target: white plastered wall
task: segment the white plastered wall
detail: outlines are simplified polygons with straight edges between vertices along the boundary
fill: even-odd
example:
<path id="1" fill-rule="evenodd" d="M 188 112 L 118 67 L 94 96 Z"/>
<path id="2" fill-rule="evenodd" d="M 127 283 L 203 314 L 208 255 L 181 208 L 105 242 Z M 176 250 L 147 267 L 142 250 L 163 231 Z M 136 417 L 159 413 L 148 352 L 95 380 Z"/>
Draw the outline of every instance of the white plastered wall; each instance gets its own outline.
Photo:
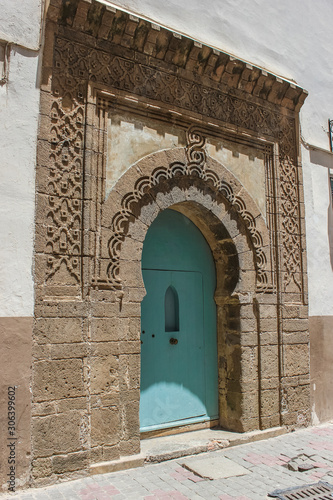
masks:
<path id="1" fill-rule="evenodd" d="M 39 104 L 38 67 L 41 19 L 41 0 L 0 0 L 0 41 L 3 48 L 10 43 L 9 58 L 6 75 L 1 74 L 0 78 L 5 77 L 7 81 L 0 84 L 0 170 L 1 174 L 0 193 L 0 232 L 1 236 L 0 257 L 0 317 L 25 317 L 33 315 L 33 250 L 35 195 L 35 172 L 36 144 Z M 0 61 L 0 70 L 3 71 L 3 61 Z"/>

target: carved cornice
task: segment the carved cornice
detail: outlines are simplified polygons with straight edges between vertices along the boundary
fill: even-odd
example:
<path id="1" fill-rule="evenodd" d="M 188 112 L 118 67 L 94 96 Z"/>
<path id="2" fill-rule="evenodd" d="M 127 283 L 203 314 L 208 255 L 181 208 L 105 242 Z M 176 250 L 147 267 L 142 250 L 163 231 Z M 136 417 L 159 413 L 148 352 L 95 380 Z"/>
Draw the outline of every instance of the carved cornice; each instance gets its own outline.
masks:
<path id="1" fill-rule="evenodd" d="M 166 68 L 168 72 L 197 82 L 198 76 L 202 82 L 223 88 L 238 90 L 248 95 L 288 109 L 298 111 L 302 105 L 307 95 L 306 91 L 293 83 L 223 52 L 203 44 L 146 20 L 106 5 L 102 4 L 95 0 L 51 0 L 48 12 L 48 19 L 53 22 L 57 22 L 63 27 L 82 34 L 85 45 L 99 49 L 103 49 L 153 67 Z"/>

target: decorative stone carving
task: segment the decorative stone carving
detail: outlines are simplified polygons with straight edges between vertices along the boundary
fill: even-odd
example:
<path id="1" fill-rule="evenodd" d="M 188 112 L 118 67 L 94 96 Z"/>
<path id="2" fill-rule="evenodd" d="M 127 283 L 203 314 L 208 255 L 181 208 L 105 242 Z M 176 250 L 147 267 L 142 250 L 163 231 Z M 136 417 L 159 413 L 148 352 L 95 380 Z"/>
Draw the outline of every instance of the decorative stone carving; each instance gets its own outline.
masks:
<path id="1" fill-rule="evenodd" d="M 76 283 L 80 283 L 81 264 L 80 260 L 81 254 L 82 191 L 82 168 L 83 130 L 84 114 L 83 107 L 75 102 L 73 110 L 65 110 L 59 100 L 54 100 L 51 110 L 50 151 L 49 157 L 50 165 L 50 176 L 48 184 L 48 211 L 46 216 L 47 222 L 46 252 L 49 256 L 47 261 L 48 265 L 46 272 L 46 282 L 52 279 L 63 264 Z"/>
<path id="2" fill-rule="evenodd" d="M 59 77 L 54 80 L 53 88 L 56 95 L 62 94 L 66 98 L 70 88 L 70 99 L 76 92 L 76 98 L 81 99 L 84 91 L 84 82 L 89 80 L 113 88 L 164 103 L 168 105 L 195 113 L 257 133 L 273 137 L 279 142 L 280 156 L 280 182 L 279 191 L 285 192 L 285 179 L 296 175 L 295 156 L 295 139 L 294 135 L 295 123 L 293 116 L 280 113 L 277 107 L 264 105 L 242 99 L 229 94 L 225 94 L 216 88 L 190 81 L 173 74 L 103 50 L 93 48 L 56 36 L 55 63 Z M 295 225 L 295 218 L 299 217 L 299 205 L 297 195 L 293 200 L 293 216 L 288 210 L 285 204 L 282 208 L 283 214 L 283 225 L 285 229 L 283 260 L 284 277 L 289 284 L 291 280 L 299 283 L 302 272 L 301 261 L 301 246 L 300 235 L 290 228 Z M 204 163 L 205 153 L 200 147 L 202 139 L 195 128 L 188 132 L 187 159 L 192 169 L 198 168 Z M 122 242 L 114 240 L 110 249 L 112 262 L 108 272 L 116 284 L 117 266 L 114 267 L 115 250 Z M 258 249 L 259 270 L 264 265 Z M 288 164 L 288 172 L 284 174 L 285 164 Z M 66 82 L 61 91 L 61 81 Z M 302 292 L 298 285 L 298 292 Z"/>
<path id="3" fill-rule="evenodd" d="M 200 173 L 200 168 L 203 168 L 206 161 L 206 153 L 204 148 L 206 140 L 201 131 L 197 127 L 193 126 L 188 129 L 186 136 L 187 141 L 186 152 L 188 164 L 191 170 L 196 167 L 198 168 L 198 172 Z"/>
<path id="4" fill-rule="evenodd" d="M 217 173 L 210 169 L 202 162 L 205 157 L 204 147 L 205 139 L 202 134 L 189 129 L 188 135 L 192 141 L 186 148 L 186 155 L 191 159 L 189 163 L 174 162 L 167 166 L 161 166 L 153 170 L 152 175 L 141 177 L 137 180 L 132 191 L 128 192 L 121 200 L 121 210 L 114 215 L 110 224 L 111 236 L 108 242 L 108 253 L 110 260 L 107 270 L 107 276 L 95 277 L 93 285 L 97 287 L 113 289 L 118 289 L 122 287 L 119 277 L 119 270 L 121 246 L 126 237 L 130 221 L 134 219 L 144 205 L 152 199 L 148 195 L 153 190 L 152 198 L 160 191 L 166 192 L 172 189 L 174 184 L 173 180 L 177 180 L 184 190 L 200 179 L 203 192 L 206 186 L 209 186 L 209 194 L 215 202 L 221 203 L 223 197 L 229 207 L 237 213 L 249 233 L 253 245 L 257 279 L 257 292 L 267 291 L 271 286 L 266 267 L 268 259 L 265 253 L 268 249 L 263 247 L 263 239 L 256 226 L 256 219 L 247 208 L 246 203 L 241 197 L 235 194 L 231 185 L 220 177 Z"/>
<path id="5" fill-rule="evenodd" d="M 302 292 L 302 272 L 301 253 L 300 232 L 298 182 L 297 169 L 289 157 L 287 157 L 281 160 L 280 167 L 281 197 L 282 219 L 282 225 L 283 229 L 282 234 L 283 256 L 283 282 L 284 290 L 288 291 L 293 283 L 292 291 L 296 288 L 297 291 Z"/>

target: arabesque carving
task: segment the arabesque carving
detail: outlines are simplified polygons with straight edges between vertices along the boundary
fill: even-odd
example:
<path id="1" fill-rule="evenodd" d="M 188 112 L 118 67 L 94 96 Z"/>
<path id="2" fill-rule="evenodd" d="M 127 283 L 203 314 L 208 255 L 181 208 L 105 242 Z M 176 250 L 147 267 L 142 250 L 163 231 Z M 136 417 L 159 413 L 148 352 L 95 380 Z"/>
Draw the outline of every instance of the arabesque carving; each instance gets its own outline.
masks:
<path id="1" fill-rule="evenodd" d="M 64 96 L 70 92 L 71 97 L 75 94 L 81 98 L 84 92 L 85 81 L 90 81 L 151 99 L 192 112 L 239 127 L 276 138 L 279 144 L 280 156 L 288 159 L 287 164 L 283 159 L 280 163 L 280 190 L 284 191 L 285 178 L 297 176 L 295 156 L 294 117 L 280 114 L 277 109 L 267 107 L 222 92 L 218 89 L 187 80 L 175 74 L 171 74 L 159 69 L 142 64 L 134 60 L 129 60 L 109 52 L 88 47 L 76 42 L 56 36 L 55 61 L 58 77 L 54 79 L 53 89 L 58 98 L 59 93 Z M 299 291 L 298 278 L 302 273 L 300 235 L 294 231 L 295 212 L 299 213 L 299 201 L 296 193 L 290 192 L 289 201 L 293 207 L 292 218 L 284 204 L 282 208 L 283 218 L 283 225 L 285 229 L 283 263 L 285 282 L 295 281 Z M 201 138 L 194 129 L 187 136 L 187 148 L 188 168 L 200 170 L 205 159 L 205 153 L 201 146 Z M 111 249 L 112 261 L 109 271 L 115 286 L 120 286 L 116 279 L 117 267 L 114 263 L 115 250 Z M 121 242 L 121 232 L 116 238 L 112 243 L 113 248 L 118 248 Z M 258 263 L 262 260 L 258 253 Z M 260 263 L 258 269 L 263 268 Z"/>
<path id="2" fill-rule="evenodd" d="M 186 135 L 186 139 L 187 143 L 186 148 L 186 154 L 189 167 L 193 168 L 197 167 L 199 170 L 204 167 L 206 160 L 206 153 L 204 147 L 206 143 L 206 139 L 199 128 L 192 126 L 187 130 Z"/>
<path id="3" fill-rule="evenodd" d="M 76 283 L 80 283 L 80 277 L 81 267 L 80 263 L 81 247 L 82 197 L 82 164 L 84 109 L 79 103 L 74 103 L 73 109 L 65 111 L 59 100 L 55 100 L 51 108 L 50 153 L 49 157 L 50 163 L 50 178 L 48 184 L 48 202 L 46 252 L 52 255 L 48 259 L 48 266 L 46 274 L 46 281 L 50 280 L 57 272 L 63 264 Z"/>
<path id="4" fill-rule="evenodd" d="M 283 229 L 282 233 L 283 255 L 283 278 L 284 290 L 288 291 L 290 284 L 293 283 L 298 291 L 302 291 L 301 255 L 300 238 L 300 227 L 298 198 L 298 185 L 297 170 L 289 157 L 281 160 L 280 168 L 282 223 Z"/>
<path id="5" fill-rule="evenodd" d="M 153 188 L 155 194 L 160 190 L 166 191 L 166 185 L 175 177 L 185 185 L 191 185 L 195 179 L 201 179 L 203 185 L 210 185 L 210 196 L 218 203 L 222 203 L 221 196 L 240 217 L 248 231 L 250 235 L 254 250 L 257 284 L 257 292 L 265 292 L 269 287 L 269 283 L 266 266 L 267 258 L 263 249 L 263 239 L 256 226 L 256 219 L 247 209 L 245 201 L 239 196 L 234 194 L 232 187 L 212 170 L 207 168 L 203 164 L 200 169 L 196 164 L 175 162 L 166 167 L 161 166 L 153 170 L 152 175 L 142 177 L 137 180 L 132 191 L 126 194 L 121 201 L 121 210 L 114 215 L 110 224 L 111 234 L 108 243 L 108 251 L 110 262 L 107 268 L 107 276 L 95 277 L 93 285 L 97 287 L 112 289 L 121 289 L 122 284 L 119 278 L 119 271 L 121 246 L 128 232 L 129 222 L 133 220 L 144 204 L 143 199 Z M 204 141 L 200 140 L 202 145 Z"/>
<path id="6" fill-rule="evenodd" d="M 63 264 L 71 277 L 80 285 L 82 249 L 81 245 L 82 223 L 83 140 L 84 134 L 86 88 L 89 81 L 151 99 L 239 127 L 276 138 L 279 143 L 280 163 L 280 182 L 283 235 L 283 274 L 285 291 L 292 282 L 298 292 L 302 292 L 302 250 L 299 227 L 299 203 L 297 191 L 288 187 L 296 186 L 297 172 L 295 157 L 294 117 L 279 113 L 278 108 L 268 107 L 222 92 L 216 88 L 201 84 L 121 56 L 56 36 L 55 43 L 55 59 L 52 89 L 54 100 L 51 114 L 50 145 L 51 180 L 48 188 L 49 204 L 45 252 L 49 255 L 46 273 L 46 282 L 54 277 Z M 195 128 L 187 132 L 187 169 L 199 173 L 205 161 L 205 152 L 200 134 Z M 111 265 L 110 272 L 114 280 L 117 272 Z M 120 241 L 114 243 L 117 249 Z"/>

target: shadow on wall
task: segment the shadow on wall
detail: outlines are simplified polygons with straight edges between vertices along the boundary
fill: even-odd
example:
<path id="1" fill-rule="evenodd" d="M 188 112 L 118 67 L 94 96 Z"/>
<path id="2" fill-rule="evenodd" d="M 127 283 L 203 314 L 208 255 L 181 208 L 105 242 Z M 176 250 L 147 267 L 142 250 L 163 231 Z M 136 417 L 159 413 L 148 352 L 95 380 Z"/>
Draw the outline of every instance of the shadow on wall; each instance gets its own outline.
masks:
<path id="1" fill-rule="evenodd" d="M 333 194 L 331 184 L 331 179 L 330 174 L 328 169 L 328 182 L 329 186 L 328 187 L 330 195 L 330 202 L 328 206 L 328 218 L 327 216 L 328 224 L 328 238 L 329 244 L 330 258 L 330 262 L 332 270 L 333 270 L 333 206 L 332 202 Z"/>
<path id="2" fill-rule="evenodd" d="M 329 201 L 327 219 L 328 229 L 327 233 L 328 237 L 330 256 L 330 264 L 333 271 L 333 193 L 331 183 L 330 169 L 333 169 L 333 157 L 329 152 L 317 150 L 310 150 L 310 159 L 311 163 L 315 164 L 320 165 L 327 168 L 327 176 L 329 195 Z"/>

